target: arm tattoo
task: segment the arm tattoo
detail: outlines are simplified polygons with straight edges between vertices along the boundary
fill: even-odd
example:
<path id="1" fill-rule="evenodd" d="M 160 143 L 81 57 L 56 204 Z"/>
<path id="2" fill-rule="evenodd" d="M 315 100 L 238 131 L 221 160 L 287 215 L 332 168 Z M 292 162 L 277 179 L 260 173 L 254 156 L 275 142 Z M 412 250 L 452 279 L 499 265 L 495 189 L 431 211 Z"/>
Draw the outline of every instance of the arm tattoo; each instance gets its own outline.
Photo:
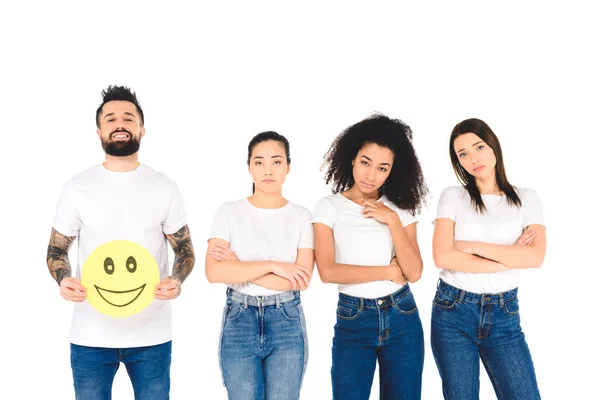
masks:
<path id="1" fill-rule="evenodd" d="M 195 263 L 195 257 L 189 229 L 187 225 L 185 225 L 180 230 L 173 234 L 166 235 L 167 239 L 174 251 L 175 257 L 172 276 L 178 279 L 182 284 L 192 270 Z"/>
<path id="2" fill-rule="evenodd" d="M 52 230 L 47 252 L 47 263 L 50 273 L 59 285 L 63 279 L 71 276 L 71 269 L 68 257 L 68 252 L 75 238 L 62 235 L 53 228 Z"/>

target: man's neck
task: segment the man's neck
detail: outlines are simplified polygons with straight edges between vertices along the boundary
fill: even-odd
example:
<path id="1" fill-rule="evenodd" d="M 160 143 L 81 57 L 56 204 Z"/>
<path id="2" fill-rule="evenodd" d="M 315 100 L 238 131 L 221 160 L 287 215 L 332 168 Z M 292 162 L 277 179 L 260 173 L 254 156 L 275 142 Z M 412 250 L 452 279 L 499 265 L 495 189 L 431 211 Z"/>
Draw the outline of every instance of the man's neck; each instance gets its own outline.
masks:
<path id="1" fill-rule="evenodd" d="M 138 154 L 136 153 L 129 156 L 121 157 L 117 157 L 106 154 L 106 159 L 103 165 L 107 170 L 114 172 L 131 172 L 135 170 L 139 167 L 140 163 L 138 160 Z"/>

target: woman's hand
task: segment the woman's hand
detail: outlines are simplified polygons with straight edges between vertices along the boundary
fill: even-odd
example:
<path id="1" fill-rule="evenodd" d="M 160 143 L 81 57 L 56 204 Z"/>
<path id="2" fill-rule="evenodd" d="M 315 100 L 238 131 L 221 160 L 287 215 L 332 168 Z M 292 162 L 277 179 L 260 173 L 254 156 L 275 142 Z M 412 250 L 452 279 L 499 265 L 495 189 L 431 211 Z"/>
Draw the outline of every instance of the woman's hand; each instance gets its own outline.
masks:
<path id="1" fill-rule="evenodd" d="M 515 243 L 515 245 L 520 246 L 526 246 L 532 243 L 536 236 L 536 231 L 525 228 L 522 233 L 521 235 Z"/>
<path id="2" fill-rule="evenodd" d="M 211 245 L 208 250 L 208 254 L 214 259 L 219 262 L 224 261 L 239 261 L 237 257 L 228 246 L 218 243 L 217 244 Z"/>
<path id="3" fill-rule="evenodd" d="M 311 272 L 308 268 L 298 264 L 287 263 L 277 262 L 273 262 L 272 271 L 275 274 L 292 282 L 293 290 L 305 290 L 308 286 L 310 282 L 311 278 Z"/>
<path id="4" fill-rule="evenodd" d="M 373 218 L 378 221 L 385 224 L 390 224 L 395 218 L 399 218 L 398 214 L 393 210 L 388 207 L 381 202 L 370 199 L 365 199 L 362 204 L 363 208 L 362 213 L 366 218 Z"/>
<path id="5" fill-rule="evenodd" d="M 396 267 L 398 271 L 396 276 L 392 281 L 397 284 L 401 285 L 405 285 L 406 283 L 406 279 L 402 270 L 401 269 L 396 257 L 393 257 L 390 263 L 390 265 Z"/>

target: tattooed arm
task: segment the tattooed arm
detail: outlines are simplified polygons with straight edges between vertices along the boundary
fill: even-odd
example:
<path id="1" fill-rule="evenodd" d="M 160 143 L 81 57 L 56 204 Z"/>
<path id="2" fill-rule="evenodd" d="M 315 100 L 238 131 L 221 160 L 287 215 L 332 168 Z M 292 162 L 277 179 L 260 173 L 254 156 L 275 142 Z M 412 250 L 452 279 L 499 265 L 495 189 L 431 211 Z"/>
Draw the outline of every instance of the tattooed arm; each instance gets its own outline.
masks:
<path id="1" fill-rule="evenodd" d="M 191 272 L 195 263 L 195 257 L 189 229 L 187 225 L 185 225 L 180 230 L 173 234 L 166 236 L 175 253 L 175 257 L 172 277 L 179 280 L 182 283 Z"/>
<path id="2" fill-rule="evenodd" d="M 76 237 L 65 236 L 58 232 L 53 227 L 47 253 L 47 263 L 50 273 L 59 285 L 61 296 L 67 300 L 77 302 L 82 302 L 86 297 L 85 288 L 80 283 L 79 279 L 71 278 L 71 269 L 68 257 L 68 252 L 75 238 Z"/>
<path id="3" fill-rule="evenodd" d="M 181 293 L 181 285 L 193 269 L 195 262 L 195 257 L 189 229 L 186 224 L 180 230 L 173 234 L 166 235 L 168 241 L 173 249 L 175 256 L 172 275 L 163 279 L 160 284 L 156 286 L 155 294 L 155 298 L 159 300 L 168 300 L 176 298 Z"/>

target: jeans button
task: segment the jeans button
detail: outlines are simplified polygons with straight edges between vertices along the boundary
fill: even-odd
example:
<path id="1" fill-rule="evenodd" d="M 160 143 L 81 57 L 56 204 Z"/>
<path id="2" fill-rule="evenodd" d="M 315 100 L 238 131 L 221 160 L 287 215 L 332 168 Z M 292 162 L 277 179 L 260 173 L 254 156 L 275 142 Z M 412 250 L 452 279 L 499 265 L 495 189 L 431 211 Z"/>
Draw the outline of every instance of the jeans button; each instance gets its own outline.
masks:
<path id="1" fill-rule="evenodd" d="M 377 304 L 378 302 L 378 305 L 382 305 L 383 304 L 383 300 L 378 300 Z"/>

